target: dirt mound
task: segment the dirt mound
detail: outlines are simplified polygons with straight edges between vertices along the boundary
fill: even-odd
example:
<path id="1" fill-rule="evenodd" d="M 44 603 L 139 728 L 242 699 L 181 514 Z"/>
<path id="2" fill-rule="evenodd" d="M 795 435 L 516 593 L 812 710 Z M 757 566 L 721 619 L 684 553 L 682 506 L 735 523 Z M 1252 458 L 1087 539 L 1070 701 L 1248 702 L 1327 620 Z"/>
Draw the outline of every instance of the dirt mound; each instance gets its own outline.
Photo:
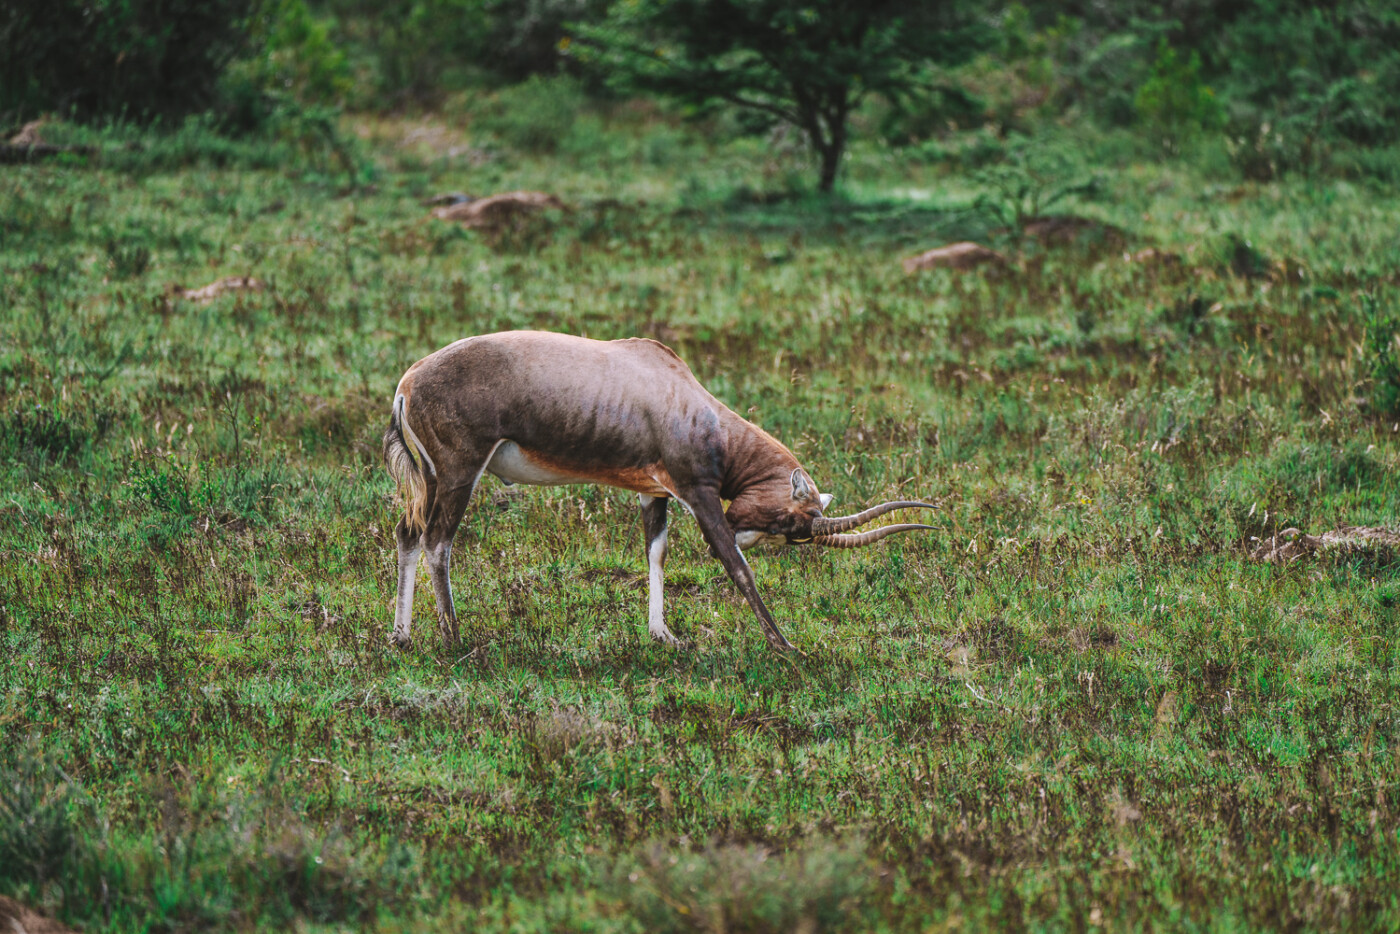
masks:
<path id="1" fill-rule="evenodd" d="M 976 243 L 964 241 L 931 249 L 921 254 L 904 259 L 902 264 L 905 272 L 911 274 L 929 269 L 942 268 L 964 271 L 989 263 L 1004 267 L 1008 262 L 1003 255 L 994 250 Z"/>
<path id="2" fill-rule="evenodd" d="M 46 125 L 48 118 L 42 117 L 24 125 L 9 141 L 0 145 L 0 164 L 9 164 L 26 162 L 63 154 L 89 155 L 95 152 L 95 148 L 88 146 L 68 146 L 52 144 L 43 139 L 40 131 Z"/>
<path id="3" fill-rule="evenodd" d="M 1175 253 L 1148 247 L 1131 254 L 1124 252 L 1124 261 L 1145 266 L 1155 266 L 1173 268 L 1177 268 L 1183 265 L 1182 257 Z"/>
<path id="4" fill-rule="evenodd" d="M 1047 245 L 1093 245 L 1115 250 L 1124 248 L 1129 239 L 1126 231 L 1109 223 L 1068 215 L 1049 215 L 1029 218 L 1022 224 L 1021 235 Z"/>
<path id="5" fill-rule="evenodd" d="M 543 192 L 531 191 L 515 191 L 493 195 L 485 198 L 463 200 L 433 209 L 433 216 L 443 220 L 458 222 L 468 227 L 483 229 L 499 229 L 510 225 L 525 216 L 536 214 L 547 209 L 567 211 L 569 207 L 557 197 Z"/>
<path id="6" fill-rule="evenodd" d="M 1316 536 L 1307 535 L 1297 528 L 1286 529 L 1261 541 L 1250 553 L 1254 560 L 1270 563 L 1289 563 L 1298 559 L 1323 554 L 1363 554 L 1392 560 L 1400 555 L 1400 531 L 1376 527 L 1343 526 Z"/>
<path id="7" fill-rule="evenodd" d="M 26 147 L 45 145 L 46 141 L 42 138 L 40 131 L 46 122 L 46 118 L 40 118 L 24 125 L 9 141 L 9 145 Z"/>
<path id="8" fill-rule="evenodd" d="M 0 931 L 17 934 L 74 934 L 74 929 L 38 914 L 12 899 L 5 896 L 0 896 Z"/>
<path id="9" fill-rule="evenodd" d="M 262 291 L 265 287 L 264 283 L 253 277 L 234 276 L 223 278 L 198 289 L 187 289 L 177 286 L 171 288 L 171 296 L 201 303 L 211 301 L 223 294 L 229 292 L 246 290 L 253 291 Z"/>

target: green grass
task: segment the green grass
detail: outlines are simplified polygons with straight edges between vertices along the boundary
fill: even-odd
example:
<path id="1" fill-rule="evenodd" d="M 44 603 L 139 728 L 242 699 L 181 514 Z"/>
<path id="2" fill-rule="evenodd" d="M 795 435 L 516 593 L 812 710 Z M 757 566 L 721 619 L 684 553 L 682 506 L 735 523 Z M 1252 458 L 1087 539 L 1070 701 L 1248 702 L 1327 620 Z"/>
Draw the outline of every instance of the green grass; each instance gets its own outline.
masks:
<path id="1" fill-rule="evenodd" d="M 1127 263 L 1120 250 L 1019 244 L 992 230 L 968 178 L 873 148 L 857 151 L 843 200 L 770 199 L 795 168 L 745 141 L 714 146 L 654 119 L 618 131 L 588 116 L 552 154 L 528 154 L 450 127 L 443 146 L 399 147 L 402 123 L 365 123 L 355 178 L 326 161 L 280 163 L 254 144 L 166 143 L 96 165 L 17 166 L 0 179 L 0 890 L 93 930 L 278 929 L 704 931 L 1035 929 L 1394 929 L 1400 921 L 1396 708 L 1400 695 L 1400 571 L 1359 557 L 1273 568 L 1248 562 L 1249 539 L 1283 528 L 1400 522 L 1400 449 L 1393 417 L 1375 409 L 1375 330 L 1400 303 L 1400 200 L 1390 188 L 1323 179 L 1251 185 L 1170 162 L 1104 168 L 1104 196 L 1073 209 L 1183 258 L 1179 267 Z M 851 553 L 799 550 L 752 556 L 762 593 L 805 658 L 776 657 L 688 519 L 677 516 L 668 571 L 668 620 L 691 650 L 654 646 L 645 633 L 645 568 L 633 495 L 591 487 L 512 491 L 486 481 L 459 535 L 454 572 L 464 644 L 436 644 L 428 588 L 420 586 L 415 647 L 390 648 L 394 506 L 378 452 L 393 385 L 409 363 L 457 337 L 515 326 L 666 340 L 719 397 L 787 442 L 843 509 L 902 494 L 940 501 L 939 532 Z M 488 191 L 546 187 L 578 209 L 507 237 L 487 238 L 430 219 L 418 199 L 441 190 Z M 901 256 L 964 236 L 990 238 L 1018 256 L 1007 273 L 902 275 Z M 270 286 L 195 306 L 168 290 L 246 273 Z M 1086 141 L 1074 152 L 1086 167 L 1111 143 Z"/>

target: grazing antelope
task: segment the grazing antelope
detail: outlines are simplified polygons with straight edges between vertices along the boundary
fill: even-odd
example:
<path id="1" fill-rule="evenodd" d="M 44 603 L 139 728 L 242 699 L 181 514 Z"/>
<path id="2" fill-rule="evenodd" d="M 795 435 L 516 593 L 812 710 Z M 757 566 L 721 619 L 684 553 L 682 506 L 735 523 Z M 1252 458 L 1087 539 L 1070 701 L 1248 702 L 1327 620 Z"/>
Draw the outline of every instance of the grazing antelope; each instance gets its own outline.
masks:
<path id="1" fill-rule="evenodd" d="M 703 388 L 676 353 L 656 341 L 637 338 L 606 342 L 548 332 L 512 331 L 462 339 L 414 363 L 399 381 L 384 442 L 385 462 L 403 494 L 406 512 L 396 527 L 399 572 L 393 640 L 401 646 L 409 643 L 413 596 L 419 555 L 426 551 L 443 639 L 452 642 L 458 635 L 449 571 L 452 540 L 478 481 L 487 470 L 509 484 L 547 485 L 597 483 L 628 489 L 639 494 L 649 569 L 649 633 L 659 641 L 678 643 L 663 621 L 663 569 L 667 546 L 667 509 L 670 498 L 678 499 L 697 520 L 704 539 L 750 605 L 773 648 L 791 649 L 756 590 L 754 575 L 739 549 L 760 543 L 815 544 L 844 548 L 865 546 L 894 533 L 932 526 L 902 523 L 853 534 L 849 531 L 893 510 L 909 507 L 937 508 L 923 502 L 887 502 L 851 516 L 827 518 L 820 513 L 829 503 L 787 447 L 725 406 Z"/>

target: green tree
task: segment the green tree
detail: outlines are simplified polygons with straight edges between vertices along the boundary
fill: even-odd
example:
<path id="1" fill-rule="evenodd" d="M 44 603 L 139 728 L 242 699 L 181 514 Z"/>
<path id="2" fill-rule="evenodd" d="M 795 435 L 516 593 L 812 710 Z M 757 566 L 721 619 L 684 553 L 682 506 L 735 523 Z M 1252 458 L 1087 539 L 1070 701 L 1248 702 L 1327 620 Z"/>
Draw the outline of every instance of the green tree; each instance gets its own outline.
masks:
<path id="1" fill-rule="evenodd" d="M 870 92 L 896 99 L 918 89 L 917 66 L 931 60 L 948 65 L 963 60 L 986 43 L 991 31 L 959 0 L 624 0 L 612 4 L 607 17 L 598 25 L 579 25 L 579 57 L 605 70 L 611 81 L 627 89 L 659 92 L 699 106 L 718 101 L 767 113 L 802 129 L 820 162 L 820 190 L 832 190 L 847 143 L 849 115 Z"/>

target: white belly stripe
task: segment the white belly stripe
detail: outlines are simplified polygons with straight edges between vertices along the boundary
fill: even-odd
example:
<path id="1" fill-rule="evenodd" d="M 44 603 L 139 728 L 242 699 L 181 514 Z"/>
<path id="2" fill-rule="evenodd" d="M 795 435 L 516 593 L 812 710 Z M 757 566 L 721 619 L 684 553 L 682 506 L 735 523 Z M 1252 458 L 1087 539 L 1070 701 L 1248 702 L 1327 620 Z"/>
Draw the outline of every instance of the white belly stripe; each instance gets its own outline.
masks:
<path id="1" fill-rule="evenodd" d="M 507 483 L 516 483 L 530 485 L 562 485 L 580 482 L 578 477 L 560 473 L 539 467 L 528 460 L 519 446 L 513 441 L 506 440 L 500 443 L 487 465 L 487 470 Z"/>

